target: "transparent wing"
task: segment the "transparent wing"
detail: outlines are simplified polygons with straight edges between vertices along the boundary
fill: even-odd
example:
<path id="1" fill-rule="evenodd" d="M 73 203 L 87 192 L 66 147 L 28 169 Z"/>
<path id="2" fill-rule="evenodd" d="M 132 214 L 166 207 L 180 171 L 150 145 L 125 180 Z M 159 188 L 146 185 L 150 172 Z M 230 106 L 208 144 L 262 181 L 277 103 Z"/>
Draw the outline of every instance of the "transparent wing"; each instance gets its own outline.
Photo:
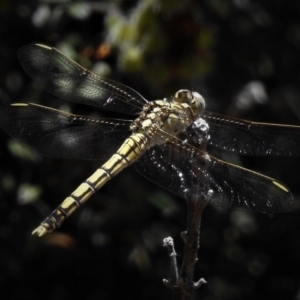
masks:
<path id="1" fill-rule="evenodd" d="M 92 119 L 89 117 L 78 115 L 74 115 L 47 107 L 29 103 L 17 103 L 9 106 L 0 107 L 0 127 L 13 137 L 23 142 L 31 147 L 40 154 L 51 157 L 62 158 L 89 159 L 106 159 L 112 155 L 118 148 L 125 138 L 129 136 L 131 132 L 129 131 L 130 122 L 125 120 L 98 118 L 100 119 Z"/>
<path id="2" fill-rule="evenodd" d="M 233 165 L 217 159 L 177 139 L 170 139 L 165 145 L 155 146 L 151 148 L 140 158 L 136 164 L 137 170 L 148 179 L 169 190 L 185 198 L 192 194 L 206 193 L 209 189 L 213 190 L 213 195 L 209 204 L 226 208 L 265 213 L 270 215 L 275 213 L 284 212 L 291 210 L 293 203 L 293 197 L 287 187 L 273 179 L 255 172 Z"/>
<path id="3" fill-rule="evenodd" d="M 243 154 L 257 156 L 296 156 L 300 155 L 300 126 L 283 125 L 279 124 L 273 124 L 253 122 L 221 115 L 209 112 L 205 112 L 203 117 L 209 124 L 210 139 L 207 143 L 219 148 Z"/>
<path id="4" fill-rule="evenodd" d="M 54 95 L 70 101 L 89 105 L 120 112 L 130 114 L 137 114 L 142 110 L 142 106 L 147 102 L 138 92 L 126 86 L 111 80 L 102 77 L 87 70 L 54 48 L 38 44 L 29 44 L 19 49 L 18 56 L 20 62 L 27 73 L 33 79 L 43 88 Z"/>

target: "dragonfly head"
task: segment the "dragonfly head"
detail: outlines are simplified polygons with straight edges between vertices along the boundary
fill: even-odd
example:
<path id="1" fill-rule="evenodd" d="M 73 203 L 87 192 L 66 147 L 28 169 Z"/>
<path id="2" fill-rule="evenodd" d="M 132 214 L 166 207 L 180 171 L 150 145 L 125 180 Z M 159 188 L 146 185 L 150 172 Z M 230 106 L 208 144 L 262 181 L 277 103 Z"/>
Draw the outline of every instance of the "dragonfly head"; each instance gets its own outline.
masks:
<path id="1" fill-rule="evenodd" d="M 181 103 L 185 103 L 189 105 L 193 113 L 195 118 L 199 117 L 200 116 L 204 113 L 205 109 L 205 101 L 203 97 L 197 92 L 192 92 L 188 90 L 183 89 L 178 91 L 177 91 L 174 98 L 175 101 Z"/>

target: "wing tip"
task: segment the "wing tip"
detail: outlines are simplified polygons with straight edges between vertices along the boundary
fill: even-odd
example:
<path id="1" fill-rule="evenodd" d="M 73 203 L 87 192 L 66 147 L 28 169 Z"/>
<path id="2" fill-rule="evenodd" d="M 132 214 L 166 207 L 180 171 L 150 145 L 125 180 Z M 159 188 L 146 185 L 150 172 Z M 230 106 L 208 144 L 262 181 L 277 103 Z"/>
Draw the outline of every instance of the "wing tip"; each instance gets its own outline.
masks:
<path id="1" fill-rule="evenodd" d="M 281 183 L 275 180 L 273 180 L 273 184 L 277 186 L 279 188 L 287 193 L 290 193 L 289 189 L 284 185 Z"/>

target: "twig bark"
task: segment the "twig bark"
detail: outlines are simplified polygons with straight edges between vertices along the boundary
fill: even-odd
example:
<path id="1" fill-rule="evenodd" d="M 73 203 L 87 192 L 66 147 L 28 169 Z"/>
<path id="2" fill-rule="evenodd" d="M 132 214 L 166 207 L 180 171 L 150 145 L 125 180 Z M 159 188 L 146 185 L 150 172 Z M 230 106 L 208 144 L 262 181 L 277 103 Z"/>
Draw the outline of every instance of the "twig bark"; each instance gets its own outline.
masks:
<path id="1" fill-rule="evenodd" d="M 171 265 L 173 274 L 173 278 L 169 281 L 164 278 L 163 283 L 173 291 L 173 298 L 176 300 L 190 300 L 196 289 L 206 283 L 205 279 L 202 278 L 195 282 L 193 280 L 195 265 L 198 259 L 198 250 L 200 246 L 200 229 L 202 214 L 206 204 L 210 201 L 213 194 L 213 191 L 206 186 L 205 157 L 198 156 L 194 156 L 192 151 L 188 162 L 190 171 L 186 175 L 185 182 L 187 191 L 185 199 L 186 199 L 188 212 L 187 225 L 187 230 L 181 233 L 181 236 L 185 244 L 184 251 L 184 255 L 180 275 L 178 275 L 178 271 L 175 248 L 174 246 L 173 239 L 169 237 L 164 240 L 164 246 L 168 248 L 171 261 Z M 209 127 L 205 119 L 199 118 L 186 130 L 189 137 L 189 142 L 196 148 L 205 153 L 207 142 L 209 139 Z"/>
<path id="2" fill-rule="evenodd" d="M 195 282 L 193 280 L 195 265 L 198 259 L 197 256 L 200 245 L 200 227 L 202 214 L 209 197 L 211 197 L 211 192 L 209 191 L 204 200 L 194 196 L 187 199 L 188 215 L 187 226 L 187 230 L 181 233 L 181 236 L 185 244 L 184 251 L 184 255 L 180 275 L 178 274 L 178 270 L 176 257 L 176 253 L 172 237 L 164 238 L 164 245 L 168 250 L 170 256 L 173 279 L 169 280 L 163 279 L 164 284 L 173 291 L 173 298 L 176 300 L 187 300 L 191 298 L 197 288 L 206 283 L 205 279 L 202 278 Z"/>

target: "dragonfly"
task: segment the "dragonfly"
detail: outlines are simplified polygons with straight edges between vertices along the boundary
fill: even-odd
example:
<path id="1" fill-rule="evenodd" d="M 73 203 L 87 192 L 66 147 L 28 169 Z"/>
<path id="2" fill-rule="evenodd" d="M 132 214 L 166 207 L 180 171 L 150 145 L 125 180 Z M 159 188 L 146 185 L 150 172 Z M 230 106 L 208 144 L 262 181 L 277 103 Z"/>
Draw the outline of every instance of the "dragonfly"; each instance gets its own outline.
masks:
<path id="1" fill-rule="evenodd" d="M 79 115 L 32 103 L 19 103 L 5 104 L 0 101 L 0 127 L 13 137 L 28 145 L 40 154 L 48 157 L 96 160 L 105 160 L 103 164 L 86 180 L 81 184 L 33 231 L 33 235 L 42 236 L 55 230 L 99 189 L 125 168 L 134 163 L 138 171 L 148 179 L 184 198 L 203 193 L 213 192 L 207 199 L 207 204 L 219 207 L 271 214 L 291 211 L 293 204 L 293 195 L 284 184 L 272 178 L 216 158 L 206 152 L 206 144 L 228 151 L 255 156 L 297 156 L 300 152 L 300 126 L 263 123 L 248 121 L 206 111 L 204 98 L 197 92 L 183 89 L 178 91 L 171 97 L 149 101 L 132 88 L 91 72 L 78 64 L 53 47 L 40 44 L 29 44 L 19 49 L 18 58 L 25 71 L 39 86 L 56 96 L 68 100 L 132 117 L 127 119 L 110 118 Z"/>

